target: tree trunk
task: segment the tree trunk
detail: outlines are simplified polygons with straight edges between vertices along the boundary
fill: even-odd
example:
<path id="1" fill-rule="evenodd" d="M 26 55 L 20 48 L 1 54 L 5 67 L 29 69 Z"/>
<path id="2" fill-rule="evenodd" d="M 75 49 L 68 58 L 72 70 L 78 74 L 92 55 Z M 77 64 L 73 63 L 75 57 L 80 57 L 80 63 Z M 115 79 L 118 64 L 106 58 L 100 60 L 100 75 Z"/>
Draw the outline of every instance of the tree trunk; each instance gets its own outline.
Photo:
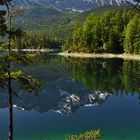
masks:
<path id="1" fill-rule="evenodd" d="M 8 98 L 9 112 L 9 129 L 8 140 L 13 140 L 13 101 L 12 90 L 12 86 L 11 71 L 11 62 L 9 58 L 8 65 L 8 70 L 9 68 L 8 75 L 8 93 L 9 97 Z M 11 36 L 9 33 L 9 38 L 8 49 L 9 55 L 10 57 L 11 49 Z M 9 17 L 10 23 L 9 27 L 9 31 L 12 31 L 12 19 L 10 18 L 12 18 L 10 14 Z"/>
<path id="2" fill-rule="evenodd" d="M 9 79 L 8 84 L 9 85 L 8 92 L 9 96 L 8 100 L 9 108 L 9 129 L 8 140 L 13 140 L 13 105 L 12 94 L 11 85 L 12 87 L 11 83 L 11 79 Z"/>

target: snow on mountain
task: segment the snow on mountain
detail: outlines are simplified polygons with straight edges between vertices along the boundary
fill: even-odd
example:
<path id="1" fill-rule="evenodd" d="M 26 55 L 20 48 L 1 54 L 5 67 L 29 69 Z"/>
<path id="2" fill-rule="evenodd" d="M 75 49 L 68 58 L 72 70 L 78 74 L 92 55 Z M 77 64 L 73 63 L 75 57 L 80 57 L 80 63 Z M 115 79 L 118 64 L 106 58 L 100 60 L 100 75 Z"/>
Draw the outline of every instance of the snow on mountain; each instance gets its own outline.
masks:
<path id="1" fill-rule="evenodd" d="M 46 4 L 52 6 L 56 8 L 64 11 L 67 10 L 76 11 L 80 11 L 80 12 L 85 10 L 92 9 L 102 6 L 113 5 L 122 5 L 126 3 L 126 0 L 14 0 L 14 4 L 21 7 L 23 6 L 27 6 L 35 4 L 45 5 Z M 128 0 L 131 1 L 133 0 Z"/>

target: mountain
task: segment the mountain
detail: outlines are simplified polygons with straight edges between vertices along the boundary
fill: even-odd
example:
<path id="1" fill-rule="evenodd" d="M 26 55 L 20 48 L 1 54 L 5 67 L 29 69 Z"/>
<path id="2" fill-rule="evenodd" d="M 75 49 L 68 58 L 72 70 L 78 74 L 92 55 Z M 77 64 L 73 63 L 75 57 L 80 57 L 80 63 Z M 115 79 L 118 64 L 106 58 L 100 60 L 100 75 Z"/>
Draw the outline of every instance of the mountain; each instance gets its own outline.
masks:
<path id="1" fill-rule="evenodd" d="M 77 25 L 81 26 L 89 13 L 94 12 L 99 14 L 103 13 L 107 10 L 115 10 L 120 8 L 120 6 L 113 6 L 113 9 L 111 5 L 117 5 L 121 4 L 122 6 L 124 0 L 13 0 L 12 3 L 18 9 L 20 9 L 20 13 L 17 9 L 17 14 L 15 18 L 15 23 L 16 27 L 22 28 L 24 30 L 28 31 L 32 31 L 33 33 L 42 34 L 46 34 L 53 38 L 62 42 L 67 38 L 71 37 L 72 35 L 73 30 Z M 88 9 L 94 9 L 92 10 L 86 10 Z M 73 11 L 75 12 L 70 12 Z"/>
<path id="2" fill-rule="evenodd" d="M 94 9 L 98 7 L 110 5 L 122 5 L 126 3 L 125 0 L 14 0 L 13 4 L 21 7 L 27 7 L 31 6 L 35 4 L 43 5 L 47 5 L 46 4 L 51 6 L 59 10 L 66 11 L 68 10 L 73 11 L 78 11 L 80 12 L 91 9 Z"/>
<path id="3" fill-rule="evenodd" d="M 63 40 L 71 34 L 76 24 L 81 25 L 85 19 L 86 17 L 86 13 L 85 15 L 78 12 L 65 12 L 46 4 L 42 5 L 44 4 L 41 5 L 37 3 L 31 3 L 30 6 L 25 6 L 26 3 L 24 3 L 24 6 L 20 9 L 20 13 L 18 8 L 17 13 L 14 19 L 15 20 L 15 24 L 17 28 L 22 28 L 22 29 L 27 31 L 31 31 L 38 34 L 46 34 L 56 39 Z M 16 1 L 16 5 L 19 5 L 18 1 L 17 3 Z M 61 37 L 60 35 L 61 32 Z"/>
<path id="4" fill-rule="evenodd" d="M 98 7 L 109 5 L 117 5 L 125 3 L 122 1 L 124 0 L 46 0 L 47 3 L 54 6 L 55 7 L 57 7 L 59 9 L 64 10 L 81 11 L 92 9 L 94 9 Z"/>
<path id="5" fill-rule="evenodd" d="M 107 11 L 110 11 L 115 12 L 121 9 L 126 9 L 122 6 L 123 7 L 117 6 L 106 6 L 97 8 L 92 10 L 88 10 L 81 13 L 77 12 L 73 12 L 65 11 L 60 10 L 47 4 L 39 4 L 36 0 L 36 4 L 35 2 L 28 4 L 29 3 L 24 3 L 24 6 L 20 10 L 18 8 L 15 18 L 15 23 L 16 27 L 22 28 L 24 30 L 28 31 L 32 31 L 33 33 L 42 34 L 46 34 L 50 36 L 50 37 L 63 42 L 66 39 L 72 36 L 73 29 L 78 26 L 81 27 L 86 18 L 88 14 L 94 13 L 99 15 Z M 21 4 L 16 1 L 16 2 L 16 5 Z M 29 5 L 27 6 L 25 6 L 25 5 Z M 60 35 L 61 33 L 61 37 Z"/>

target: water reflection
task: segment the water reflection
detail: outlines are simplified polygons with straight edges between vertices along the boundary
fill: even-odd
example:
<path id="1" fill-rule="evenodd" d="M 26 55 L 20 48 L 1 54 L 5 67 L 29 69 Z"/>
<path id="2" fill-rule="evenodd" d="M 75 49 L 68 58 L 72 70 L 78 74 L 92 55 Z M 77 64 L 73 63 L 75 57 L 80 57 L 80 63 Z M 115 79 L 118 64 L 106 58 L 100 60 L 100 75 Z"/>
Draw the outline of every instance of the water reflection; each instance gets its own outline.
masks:
<path id="1" fill-rule="evenodd" d="M 119 59 L 78 59 L 68 58 L 70 59 L 65 59 L 64 63 L 67 65 L 71 66 L 71 67 L 73 74 L 73 78 L 78 81 L 82 81 L 86 88 L 92 91 L 93 90 L 98 90 L 108 92 L 113 92 L 113 94 L 118 94 L 123 92 L 123 93 L 127 94 L 132 93 L 130 94 L 136 93 L 140 93 L 140 62 L 138 61 L 134 61 Z"/>
<path id="2" fill-rule="evenodd" d="M 129 94 L 140 93 L 140 61 L 132 61 L 128 60 L 124 61 L 123 59 L 81 59 L 58 57 L 54 57 L 56 56 L 49 57 L 45 55 L 41 58 L 39 54 L 34 61 L 34 62 L 31 66 L 21 67 L 25 72 L 34 76 L 43 81 L 43 85 L 41 89 L 35 93 L 30 93 L 23 91 L 19 91 L 18 94 L 22 99 L 22 101 L 15 97 L 13 99 L 14 106 L 20 109 L 28 111 L 35 110 L 40 113 L 46 112 L 50 110 L 61 113 L 65 115 L 71 114 L 76 111 L 79 107 L 84 106 L 93 106 L 102 104 L 110 95 L 115 94 L 115 95 L 122 94 Z M 8 99 L 6 94 L 0 93 L 0 107 L 4 108 L 8 106 Z"/>
<path id="3" fill-rule="evenodd" d="M 22 101 L 15 97 L 13 100 L 14 104 L 14 107 L 27 111 L 35 110 L 40 113 L 46 112 L 50 110 L 61 113 L 61 114 L 68 115 L 76 111 L 79 107 L 84 106 L 95 106 L 99 105 L 107 99 L 107 97 L 111 95 L 110 93 L 106 92 L 97 91 L 89 92 L 84 87 L 83 89 L 82 84 L 77 84 L 75 81 L 71 80 L 59 80 L 57 81 L 56 81 L 51 85 L 43 89 L 38 95 L 30 94 L 27 92 L 19 92 L 19 95 L 22 99 Z M 1 103 L 1 108 L 7 107 L 6 106 L 7 98 L 4 94 L 3 97 L 1 94 L 2 100 L 0 101 Z"/>
<path id="4" fill-rule="evenodd" d="M 124 95 L 135 94 L 139 96 L 137 100 L 140 100 L 140 95 L 139 97 L 140 91 L 140 61 L 134 61 L 119 59 L 86 59 L 68 58 L 53 56 L 45 56 L 47 55 L 42 56 L 38 55 L 34 60 L 32 65 L 28 66 L 17 66 L 28 74 L 30 74 L 39 79 L 42 80 L 43 84 L 41 89 L 35 92 L 30 93 L 23 91 L 17 91 L 22 100 L 20 100 L 16 97 L 13 97 L 13 106 L 21 110 L 25 111 L 29 111 L 34 110 L 39 113 L 49 112 L 50 110 L 56 112 L 60 113 L 67 116 L 76 112 L 82 107 L 89 106 L 97 107 L 103 103 L 109 98 L 113 95 Z M 0 108 L 8 108 L 8 95 L 4 93 L 6 92 L 1 90 L 0 93 Z"/>

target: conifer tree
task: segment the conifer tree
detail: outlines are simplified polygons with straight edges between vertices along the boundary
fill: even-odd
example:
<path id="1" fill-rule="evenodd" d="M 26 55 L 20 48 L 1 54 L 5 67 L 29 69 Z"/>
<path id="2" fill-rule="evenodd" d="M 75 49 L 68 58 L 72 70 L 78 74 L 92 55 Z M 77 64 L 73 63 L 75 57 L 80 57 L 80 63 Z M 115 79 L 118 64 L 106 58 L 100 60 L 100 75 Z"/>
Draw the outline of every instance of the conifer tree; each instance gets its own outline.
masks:
<path id="1" fill-rule="evenodd" d="M 0 55 L 0 88 L 6 88 L 8 93 L 8 98 L 9 116 L 9 129 L 8 140 L 13 140 L 13 96 L 15 96 L 20 100 L 22 100 L 19 96 L 13 89 L 13 81 L 14 83 L 16 82 L 18 87 L 22 90 L 32 91 L 39 88 L 40 86 L 40 82 L 30 76 L 26 76 L 22 71 L 19 71 L 15 69 L 13 64 L 16 63 L 27 63 L 29 62 L 29 58 L 28 55 L 20 55 L 16 53 L 12 52 L 12 46 L 11 41 L 14 37 L 19 35 L 19 30 L 15 30 L 12 26 L 12 15 L 10 9 L 11 4 L 10 3 L 11 0 L 0 0 L 0 6 L 5 6 L 5 10 L 0 10 L 0 35 L 7 38 L 7 42 L 9 42 L 6 44 L 4 49 L 7 50 L 5 54 L 4 55 Z M 6 24 L 5 17 L 7 14 L 8 24 L 7 26 Z"/>
<path id="2" fill-rule="evenodd" d="M 124 48 L 126 53 L 139 54 L 140 54 L 140 20 L 139 16 L 134 16 L 133 18 L 129 23 L 126 29 L 124 43 Z"/>

